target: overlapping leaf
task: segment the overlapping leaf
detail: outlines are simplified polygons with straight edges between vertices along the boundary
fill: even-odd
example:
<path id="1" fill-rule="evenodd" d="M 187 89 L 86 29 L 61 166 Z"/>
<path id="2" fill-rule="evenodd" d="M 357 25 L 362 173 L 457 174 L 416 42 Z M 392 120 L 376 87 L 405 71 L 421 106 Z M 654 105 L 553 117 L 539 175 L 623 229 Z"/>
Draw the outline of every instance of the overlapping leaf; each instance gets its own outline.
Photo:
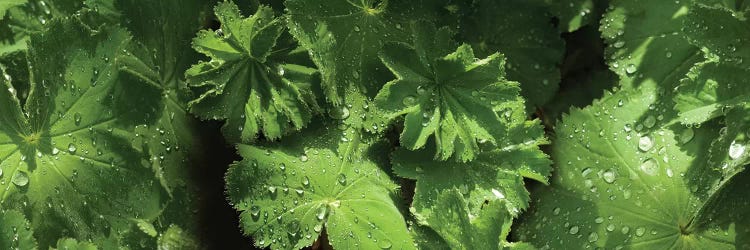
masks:
<path id="1" fill-rule="evenodd" d="M 50 1 L 4 0 L 0 5 L 0 55 L 16 51 L 25 50 L 27 46 L 28 39 L 30 35 L 42 31 L 44 25 L 54 18 L 67 16 L 72 14 L 80 9 L 84 6 L 84 1 Z"/>
<path id="2" fill-rule="evenodd" d="M 76 20 L 51 21 L 47 30 L 31 38 L 28 60 L 31 67 L 31 91 L 23 109 L 10 84 L 0 79 L 6 91 L 0 91 L 0 116 L 3 120 L 0 130 L 0 166 L 4 174 L 0 178 L 0 207 L 24 209 L 41 246 L 49 246 L 61 236 L 97 239 L 129 232 L 134 221 L 141 220 L 147 221 L 156 217 L 161 210 L 165 194 L 151 170 L 141 165 L 141 157 L 129 142 L 135 135 L 120 128 L 120 118 L 137 111 L 123 109 L 121 104 L 132 100 L 117 82 L 117 70 L 113 63 L 117 53 L 123 49 L 130 37 L 120 28 L 107 28 L 94 33 Z"/>
<path id="3" fill-rule="evenodd" d="M 7 249 L 33 249 L 37 247 L 37 243 L 29 226 L 29 223 L 21 212 L 13 210 L 6 211 L 4 210 L 0 210 L 0 248 Z"/>
<path id="4" fill-rule="evenodd" d="M 497 127 L 503 127 L 505 122 L 497 114 L 497 110 L 505 106 L 512 106 L 521 102 L 518 95 L 519 89 L 517 83 L 504 79 L 504 58 L 498 53 L 477 61 L 470 45 L 461 45 L 455 52 L 450 53 L 454 47 L 451 41 L 449 32 L 445 29 L 436 30 L 425 23 L 419 23 L 414 26 L 415 33 L 414 46 L 399 43 L 387 44 L 380 56 L 384 64 L 396 75 L 397 79 L 387 83 L 374 99 L 377 106 L 389 119 L 405 115 L 404 129 L 401 135 L 401 145 L 412 150 L 422 148 L 433 135 L 436 146 L 435 158 L 445 160 L 454 155 L 459 160 L 464 162 L 475 158 L 479 151 L 479 141 L 496 143 L 497 139 L 490 131 Z"/>
<path id="5" fill-rule="evenodd" d="M 486 201 L 503 200 L 507 210 L 511 215 L 516 216 L 527 208 L 529 200 L 528 193 L 524 186 L 523 178 L 530 178 L 543 183 L 547 183 L 547 177 L 551 171 L 551 162 L 539 148 L 540 144 L 546 144 L 544 132 L 538 122 L 534 121 L 524 122 L 526 116 L 522 105 L 518 105 L 512 114 L 509 110 L 507 120 L 513 121 L 512 128 L 502 133 L 502 143 L 496 147 L 484 145 L 485 151 L 479 154 L 472 162 L 458 163 L 450 161 L 443 162 L 432 159 L 430 150 L 410 151 L 402 148 L 395 152 L 392 160 L 395 173 L 402 177 L 418 180 L 412 206 L 417 219 L 425 219 L 444 212 L 446 209 L 435 204 L 438 195 L 444 191 L 455 189 L 460 191 L 471 215 L 478 216 L 479 210 Z M 430 227 L 440 227 L 443 225 L 433 225 Z"/>
<path id="6" fill-rule="evenodd" d="M 507 78 L 521 83 L 522 95 L 527 99 L 526 103 L 532 111 L 535 106 L 540 106 L 549 101 L 557 90 L 560 80 L 560 72 L 558 66 L 561 62 L 564 50 L 564 43 L 558 32 L 551 23 L 550 10 L 547 5 L 539 2 L 519 0 L 483 0 L 475 1 L 472 7 L 472 12 L 466 14 L 461 27 L 461 36 L 474 47 L 479 58 L 498 52 L 504 54 L 507 58 Z M 506 11 L 510 9 L 522 9 L 525 11 Z M 505 13 L 500 16 L 496 13 Z"/>
<path id="7" fill-rule="evenodd" d="M 245 233 L 254 237 L 256 245 L 263 247 L 297 249 L 309 246 L 325 231 L 332 246 L 337 249 L 414 249 L 414 244 L 407 230 L 404 219 L 394 201 L 396 186 L 381 168 L 387 164 L 388 147 L 387 143 L 375 141 L 354 128 L 342 130 L 322 124 L 290 137 L 280 143 L 255 146 L 240 144 L 237 149 L 244 160 L 231 166 L 226 178 L 230 202 L 241 212 L 240 221 Z"/>
<path id="8" fill-rule="evenodd" d="M 409 42 L 411 37 L 409 33 L 409 22 L 432 14 L 432 1 L 384 1 L 376 0 L 354 1 L 326 0 L 318 1 L 292 0 L 285 3 L 289 11 L 289 23 L 290 31 L 303 47 L 309 50 L 313 60 L 320 70 L 322 76 L 324 93 L 328 101 L 338 107 L 331 111 L 333 117 L 340 117 L 342 113 L 353 118 L 345 120 L 348 124 L 369 130 L 381 131 L 386 125 L 377 111 L 369 108 L 371 100 L 378 92 L 382 85 L 392 77 L 378 59 L 378 54 L 385 43 L 392 42 Z"/>
<path id="9" fill-rule="evenodd" d="M 222 29 L 214 32 L 203 29 L 193 41 L 193 47 L 198 51 L 210 57 L 211 61 L 195 65 L 186 72 L 190 86 L 201 92 L 201 96 L 190 103 L 192 112 L 205 119 L 226 119 L 226 124 L 222 129 L 229 142 L 248 142 L 254 139 L 260 131 L 268 139 L 277 139 L 287 132 L 301 129 L 309 123 L 312 116 L 319 108 L 311 89 L 317 78 L 315 70 L 301 65 L 285 63 L 285 56 L 291 53 L 293 48 L 276 46 L 279 38 L 284 33 L 285 19 L 275 18 L 272 8 L 262 6 L 250 17 L 244 18 L 235 4 L 228 2 L 218 4 L 215 11 L 222 25 Z"/>
<path id="10" fill-rule="evenodd" d="M 602 248 L 691 249 L 721 249 L 746 247 L 748 214 L 750 208 L 741 196 L 730 195 L 747 187 L 746 177 L 724 179 L 719 171 L 704 164 L 705 150 L 716 133 L 715 125 L 706 125 L 700 128 L 690 128 L 675 124 L 676 114 L 668 109 L 662 112 L 665 120 L 640 124 L 640 117 L 655 107 L 661 109 L 669 105 L 652 98 L 659 90 L 658 86 L 644 86 L 636 90 L 623 90 L 606 96 L 585 109 L 575 109 L 556 127 L 556 140 L 552 155 L 557 167 L 550 187 L 540 189 L 530 214 L 518 230 L 519 240 L 532 242 L 538 247 L 558 249 L 598 247 Z"/>

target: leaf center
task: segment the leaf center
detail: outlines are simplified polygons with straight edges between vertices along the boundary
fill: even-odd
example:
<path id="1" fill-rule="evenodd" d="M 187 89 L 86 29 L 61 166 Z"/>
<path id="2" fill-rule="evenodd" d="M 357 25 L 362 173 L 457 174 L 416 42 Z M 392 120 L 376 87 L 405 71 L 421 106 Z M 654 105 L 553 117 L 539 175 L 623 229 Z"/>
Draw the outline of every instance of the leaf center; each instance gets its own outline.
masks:
<path id="1" fill-rule="evenodd" d="M 23 135 L 22 137 L 25 143 L 28 145 L 34 146 L 38 145 L 41 140 L 41 134 L 39 133 L 33 133 L 29 135 Z"/>

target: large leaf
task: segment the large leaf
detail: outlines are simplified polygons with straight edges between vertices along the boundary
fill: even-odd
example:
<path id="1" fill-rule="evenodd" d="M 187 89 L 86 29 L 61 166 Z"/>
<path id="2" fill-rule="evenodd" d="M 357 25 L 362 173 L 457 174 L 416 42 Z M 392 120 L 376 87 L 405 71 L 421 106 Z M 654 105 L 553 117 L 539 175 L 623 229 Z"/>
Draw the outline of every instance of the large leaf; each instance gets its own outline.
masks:
<path id="1" fill-rule="evenodd" d="M 621 78 L 620 85 L 624 88 L 632 88 L 644 85 L 659 85 L 665 90 L 669 90 L 664 95 L 670 95 L 672 88 L 676 86 L 684 71 L 703 58 L 698 48 L 692 45 L 685 39 L 682 29 L 691 1 L 661 1 L 639 0 L 613 0 L 608 12 L 604 15 L 600 28 L 603 37 L 608 46 L 605 55 L 611 70 L 618 74 Z"/>
<path id="2" fill-rule="evenodd" d="M 0 127 L 0 166 L 4 173 L 0 180 L 0 207 L 24 209 L 41 245 L 45 249 L 61 236 L 95 239 L 128 232 L 134 221 L 154 219 L 161 209 L 164 193 L 152 171 L 141 164 L 142 156 L 129 144 L 135 135 L 120 127 L 121 117 L 129 117 L 128 113 L 137 111 L 122 109 L 121 104 L 132 100 L 117 82 L 117 70 L 113 62 L 116 54 L 122 50 L 129 39 L 128 35 L 119 28 L 103 29 L 94 33 L 74 19 L 50 22 L 47 30 L 31 37 L 28 56 L 31 74 L 30 94 L 23 109 L 8 82 L 2 82 L 3 88 L 11 91 L 0 91 L 0 116 L 4 122 Z"/>
<path id="3" fill-rule="evenodd" d="M 693 125 L 702 123 L 714 118 L 721 116 L 727 111 L 736 106 L 741 106 L 750 100 L 750 70 L 729 64 L 713 62 L 705 62 L 694 67 L 680 85 L 678 95 L 675 96 L 676 108 L 680 113 L 680 122 Z"/>
<path id="4" fill-rule="evenodd" d="M 507 58 L 507 79 L 520 82 L 523 96 L 527 99 L 526 105 L 532 109 L 549 101 L 557 90 L 560 80 L 560 72 L 558 66 L 562 60 L 564 49 L 564 42 L 555 28 L 551 23 L 552 18 L 546 5 L 532 1 L 522 0 L 481 0 L 475 2 L 470 13 L 466 15 L 461 27 L 461 34 L 473 47 L 477 52 L 479 58 L 498 52 L 504 54 Z M 522 9 L 525 11 L 506 11 L 510 9 Z"/>
<path id="5" fill-rule="evenodd" d="M 653 107 L 660 109 L 671 104 L 652 99 L 659 87 L 645 86 L 635 90 L 623 90 L 614 94 L 607 94 L 603 99 L 584 109 L 573 109 L 556 128 L 556 137 L 552 155 L 557 167 L 550 187 L 540 189 L 528 216 L 517 232 L 520 240 L 533 242 L 537 247 L 556 249 L 586 248 L 703 249 L 747 248 L 749 206 L 742 196 L 735 194 L 747 186 L 744 176 L 732 183 L 732 176 L 723 177 L 719 170 L 704 164 L 711 138 L 716 136 L 716 124 L 708 124 L 698 128 L 683 127 L 676 122 L 676 114 L 668 109 L 662 113 L 666 120 L 643 124 L 639 123 L 639 118 Z"/>
<path id="6" fill-rule="evenodd" d="M 529 178 L 545 183 L 551 171 L 551 162 L 539 148 L 541 144 L 547 144 L 543 129 L 537 121 L 524 121 L 526 116 L 522 105 L 518 105 L 512 115 L 509 110 L 507 119 L 513 122 L 510 129 L 502 132 L 501 144 L 497 146 L 483 145 L 484 152 L 480 153 L 472 162 L 458 163 L 451 161 L 438 161 L 433 159 L 430 150 L 411 151 L 401 148 L 394 153 L 392 158 L 394 172 L 403 177 L 417 180 L 417 184 L 412 207 L 417 218 L 424 219 L 445 212 L 445 208 L 435 205 L 438 195 L 444 191 L 454 189 L 461 191 L 462 197 L 466 199 L 466 203 L 472 216 L 477 216 L 480 209 L 486 201 L 505 200 L 506 210 L 514 217 L 527 208 L 529 200 L 528 193 L 525 188 L 523 178 Z M 430 227 L 440 227 L 443 225 L 433 225 Z"/>
<path id="7" fill-rule="evenodd" d="M 289 137 L 281 143 L 259 146 L 239 144 L 238 149 L 244 160 L 231 166 L 226 178 L 229 201 L 241 212 L 240 221 L 245 233 L 254 237 L 256 246 L 264 247 L 297 249 L 312 245 L 325 229 L 332 246 L 338 249 L 414 249 L 414 244 L 407 230 L 404 219 L 394 201 L 397 187 L 381 168 L 387 163 L 388 145 L 384 142 L 374 141 L 353 127 L 343 131 L 335 127 L 320 126 Z"/>
<path id="8" fill-rule="evenodd" d="M 436 30 L 428 25 L 421 23 L 414 26 L 415 42 L 414 46 L 398 43 L 388 44 L 380 56 L 384 64 L 396 75 L 397 79 L 387 83 L 374 99 L 377 106 L 389 119 L 405 115 L 403 131 L 401 135 L 401 144 L 408 149 L 414 150 L 424 147 L 430 137 L 434 136 L 436 147 L 435 159 L 446 160 L 455 154 L 457 159 L 464 162 L 475 158 L 479 150 L 479 140 L 497 144 L 500 138 L 495 138 L 491 130 L 497 127 L 503 127 L 505 122 L 498 115 L 496 110 L 502 107 L 512 107 L 521 102 L 517 83 L 504 79 L 504 58 L 498 53 L 478 61 L 469 45 L 462 45 L 455 52 L 450 53 L 454 47 L 450 40 L 450 33 L 445 29 Z"/>
<path id="9" fill-rule="evenodd" d="M 0 210 L 0 248 L 5 249 L 34 249 L 37 247 L 37 243 L 33 236 L 28 222 L 22 213 L 14 210 L 4 211 L 6 210 Z"/>
<path id="10" fill-rule="evenodd" d="M 338 107 L 331 111 L 332 117 L 339 118 L 344 114 L 353 118 L 343 121 L 350 125 L 376 131 L 382 130 L 385 125 L 381 118 L 382 115 L 369 108 L 370 102 L 382 86 L 391 76 L 378 58 L 382 46 L 388 42 L 409 42 L 409 22 L 424 16 L 430 13 L 432 2 L 420 0 L 414 1 L 387 1 L 375 0 L 353 1 L 329 0 L 314 1 L 300 0 L 291 0 L 285 2 L 289 12 L 289 23 L 290 31 L 303 47 L 308 49 L 313 60 L 320 70 L 322 76 L 324 93 L 328 101 Z"/>
<path id="11" fill-rule="evenodd" d="M 284 31 L 285 19 L 275 18 L 273 10 L 269 7 L 262 6 L 250 17 L 244 18 L 236 5 L 230 2 L 223 2 L 216 6 L 215 12 L 222 25 L 221 29 L 215 32 L 204 30 L 198 33 L 198 37 L 194 39 L 193 46 L 196 50 L 210 57 L 211 61 L 195 65 L 186 72 L 190 86 L 202 92 L 200 97 L 190 103 L 193 112 L 204 119 L 227 119 L 223 129 L 224 134 L 230 142 L 251 142 L 260 131 L 266 138 L 275 139 L 290 131 L 298 130 L 307 125 L 315 112 L 319 109 L 311 89 L 317 77 L 314 69 L 299 65 L 285 63 L 285 56 L 292 52 L 291 48 L 277 45 L 277 41 Z"/>
<path id="12" fill-rule="evenodd" d="M 750 48 L 743 39 L 750 36 L 750 23 L 743 12 L 735 12 L 731 9 L 719 6 L 711 7 L 697 3 L 692 5 L 684 21 L 684 31 L 692 44 L 704 48 L 709 52 L 719 57 L 723 62 L 736 64 L 744 68 L 750 67 Z"/>

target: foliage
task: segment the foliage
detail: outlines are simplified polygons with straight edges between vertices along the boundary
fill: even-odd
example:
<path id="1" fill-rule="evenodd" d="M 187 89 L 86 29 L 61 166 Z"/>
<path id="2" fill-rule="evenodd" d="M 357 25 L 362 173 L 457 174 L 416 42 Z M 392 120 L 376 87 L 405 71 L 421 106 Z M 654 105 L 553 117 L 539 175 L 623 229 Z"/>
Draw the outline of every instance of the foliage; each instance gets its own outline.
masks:
<path id="1" fill-rule="evenodd" d="M 576 1 L 524 0 L 359 0 L 221 0 L 161 1 L 111 0 L 59 1 L 5 0 L 0 7 L 0 249 L 203 249 L 207 248 L 336 249 L 668 249 L 750 249 L 750 203 L 747 199 L 750 132 L 750 27 L 747 19 L 750 7 L 745 1 L 721 0 L 698 1 L 596 0 Z M 238 212 L 239 228 L 222 224 L 251 238 L 243 245 L 231 245 L 204 235 L 216 213 L 205 203 L 218 195 L 226 198 L 228 209 Z M 194 173 L 222 173 L 221 182 Z"/>

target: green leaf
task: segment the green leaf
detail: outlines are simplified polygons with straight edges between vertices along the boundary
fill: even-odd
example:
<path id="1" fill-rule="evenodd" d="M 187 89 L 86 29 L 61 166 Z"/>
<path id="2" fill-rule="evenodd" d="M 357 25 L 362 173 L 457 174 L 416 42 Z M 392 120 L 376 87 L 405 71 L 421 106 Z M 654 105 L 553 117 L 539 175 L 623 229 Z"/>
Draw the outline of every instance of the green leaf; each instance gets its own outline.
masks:
<path id="1" fill-rule="evenodd" d="M 33 236 L 28 222 L 22 213 L 14 210 L 4 211 L 6 210 L 0 210 L 0 248 L 5 249 L 37 249 L 37 243 Z"/>
<path id="2" fill-rule="evenodd" d="M 426 16 L 431 8 L 431 1 L 386 1 L 376 0 L 354 1 L 323 0 L 319 1 L 291 0 L 285 2 L 289 13 L 289 24 L 290 32 L 310 53 L 312 59 L 321 72 L 323 92 L 328 101 L 336 106 L 330 113 L 332 117 L 340 119 L 342 113 L 347 113 L 345 123 L 356 127 L 381 131 L 386 125 L 377 111 L 369 109 L 370 101 L 378 92 L 384 83 L 392 77 L 378 58 L 378 54 L 387 42 L 410 42 L 409 22 Z"/>
<path id="3" fill-rule="evenodd" d="M 455 52 L 445 55 L 451 46 L 446 29 L 431 30 L 422 25 L 416 25 L 415 47 L 400 43 L 387 45 L 380 57 L 384 64 L 396 75 L 397 79 L 387 83 L 375 98 L 375 103 L 389 120 L 405 114 L 404 129 L 401 135 L 401 144 L 408 149 L 414 150 L 424 147 L 430 137 L 434 135 L 436 146 L 435 158 L 445 160 L 455 154 L 457 159 L 464 162 L 475 158 L 479 150 L 478 141 L 499 142 L 492 134 L 490 130 L 505 123 L 496 113 L 496 109 L 505 106 L 512 106 L 522 103 L 518 95 L 518 84 L 504 79 L 504 58 L 499 54 L 493 54 L 485 59 L 477 60 L 470 46 L 462 45 Z M 419 37 L 421 35 L 433 34 L 435 36 Z"/>
<path id="4" fill-rule="evenodd" d="M 750 101 L 750 70 L 729 64 L 713 62 L 709 61 L 695 66 L 682 81 L 678 93 L 675 97 L 676 108 L 679 112 L 681 122 L 685 124 L 699 124 L 720 116 L 723 116 L 724 112 L 736 106 L 739 106 Z"/>
<path id="5" fill-rule="evenodd" d="M 552 12 L 559 20 L 558 28 L 560 32 L 573 32 L 579 29 L 583 26 L 596 22 L 598 17 L 596 11 L 597 7 L 606 4 L 606 1 L 600 0 L 544 0 L 549 5 Z"/>
<path id="6" fill-rule="evenodd" d="M 476 217 L 472 217 L 470 210 L 463 198 L 463 195 L 456 189 L 449 189 L 438 194 L 435 206 L 443 209 L 444 211 L 433 216 L 428 217 L 426 222 L 436 228 L 437 233 L 444 239 L 452 249 L 500 249 L 508 235 L 513 218 L 505 209 L 504 200 L 496 200 L 488 202 L 479 212 Z"/>
<path id="7" fill-rule="evenodd" d="M 26 3 L 27 0 L 5 0 L 7 1 L 0 2 L 0 16 L 5 16 L 6 11 L 11 8 Z"/>
<path id="8" fill-rule="evenodd" d="M 172 225 L 167 229 L 168 230 L 159 236 L 158 243 L 158 250 L 179 250 L 183 249 L 187 250 L 192 249 L 198 249 L 199 247 L 198 243 L 194 241 L 194 237 L 188 233 L 177 226 Z"/>
<path id="9" fill-rule="evenodd" d="M 730 9 L 722 7 L 710 7 L 696 3 L 691 6 L 684 21 L 684 31 L 691 43 L 706 50 L 710 53 L 720 58 L 722 62 L 732 63 L 744 68 L 750 67 L 750 48 L 741 38 L 750 36 L 750 22 L 744 17 L 744 13 L 740 12 L 734 12 Z"/>
<path id="10" fill-rule="evenodd" d="M 704 60 L 698 48 L 688 43 L 682 30 L 683 22 L 686 18 L 691 1 L 660 1 L 638 0 L 613 0 L 608 12 L 604 15 L 600 28 L 603 37 L 608 46 L 605 55 L 611 70 L 618 74 L 621 78 L 620 85 L 624 88 L 633 88 L 645 85 L 657 85 L 666 91 L 668 96 L 689 68 L 695 63 Z"/>
<path id="11" fill-rule="evenodd" d="M 311 89 L 317 78 L 316 70 L 300 65 L 285 63 L 286 57 L 292 52 L 290 48 L 277 46 L 277 41 L 284 31 L 285 20 L 274 16 L 273 10 L 269 7 L 262 6 L 250 17 L 244 19 L 236 5 L 230 2 L 224 2 L 217 5 L 215 12 L 222 25 L 220 30 L 214 32 L 206 30 L 199 32 L 193 43 L 194 49 L 210 57 L 212 61 L 196 64 L 186 72 L 189 85 L 200 93 L 200 97 L 190 103 L 192 112 L 205 119 L 226 119 L 226 123 L 222 129 L 225 136 L 230 142 L 251 142 L 260 131 L 267 139 L 276 139 L 291 131 L 299 130 L 307 125 L 312 117 L 319 109 Z"/>
<path id="12" fill-rule="evenodd" d="M 124 75 L 123 80 L 139 88 L 129 89 L 132 96 L 140 96 L 139 100 L 132 102 L 130 108 L 144 112 L 133 117 L 136 132 L 141 136 L 133 143 L 140 147 L 148 157 L 150 164 L 161 180 L 163 186 L 173 193 L 175 188 L 187 185 L 187 168 L 192 152 L 196 150 L 193 140 L 193 131 L 194 118 L 188 112 L 187 103 L 192 97 L 183 78 L 183 73 L 199 58 L 198 54 L 190 48 L 190 40 L 203 24 L 209 5 L 205 2 L 187 2 L 172 0 L 148 4 L 132 0 L 116 0 L 113 6 L 121 12 L 113 16 L 120 16 L 119 22 L 133 33 L 135 41 L 128 45 L 127 52 L 118 56 L 117 63 Z M 101 7 L 99 11 L 111 11 Z M 155 23 L 161 24 L 155 28 Z"/>
<path id="13" fill-rule="evenodd" d="M 358 129 L 350 128 L 344 131 L 328 126 L 309 128 L 278 143 L 255 146 L 240 144 L 237 149 L 244 160 L 230 167 L 226 178 L 229 201 L 241 212 L 240 219 L 244 232 L 255 237 L 256 246 L 263 247 L 297 249 L 312 245 L 325 229 L 332 247 L 339 249 L 361 248 L 366 249 L 413 249 L 414 245 L 399 209 L 394 202 L 397 186 L 381 168 L 387 164 L 388 146 L 385 142 L 372 140 L 369 135 L 361 135 Z"/>
<path id="14" fill-rule="evenodd" d="M 17 0 L 4 0 L 0 5 L 0 12 L 2 19 L 0 19 L 0 55 L 8 53 L 27 49 L 28 38 L 32 34 L 40 32 L 47 23 L 54 18 L 68 16 L 81 9 L 84 5 L 83 1 L 28 1 L 24 0 L 22 5 L 18 5 Z M 12 3 L 15 7 L 8 5 L 7 13 L 2 10 L 2 5 L 7 2 Z"/>
<path id="15" fill-rule="evenodd" d="M 540 106 L 549 101 L 557 90 L 560 79 L 560 72 L 558 66 L 562 61 L 564 49 L 564 42 L 555 28 L 550 22 L 552 18 L 546 5 L 524 0 L 481 0 L 474 3 L 472 12 L 467 14 L 461 27 L 461 36 L 470 43 L 477 52 L 478 57 L 483 57 L 498 52 L 504 54 L 507 58 L 507 78 L 519 82 L 529 110 L 533 110 L 535 106 Z M 506 11 L 509 9 L 522 9 L 525 11 Z M 505 13 L 500 16 L 496 13 Z"/>
<path id="16" fill-rule="evenodd" d="M 662 103 L 652 98 L 659 89 L 655 85 L 609 94 L 585 109 L 573 109 L 556 128 L 552 158 L 556 160 L 556 169 L 551 186 L 541 189 L 528 215 L 517 231 L 519 240 L 532 242 L 537 247 L 556 249 L 597 248 L 692 249 L 713 249 L 742 248 L 748 233 L 746 215 L 750 208 L 742 196 L 737 196 L 745 182 L 731 183 L 731 176 L 724 178 L 718 170 L 704 164 L 707 155 L 705 150 L 716 133 L 715 124 L 707 124 L 699 128 L 688 128 L 678 125 L 675 112 L 668 110 L 670 103 Z M 648 115 L 651 109 L 660 110 L 665 119 L 641 124 L 639 120 L 642 115 Z M 734 204 L 727 210 L 723 204 Z"/>
<path id="17" fill-rule="evenodd" d="M 74 239 L 66 238 L 65 239 L 61 239 L 57 241 L 57 247 L 54 249 L 67 250 L 94 250 L 98 249 L 96 245 L 92 243 L 88 242 L 80 242 Z"/>
<path id="18" fill-rule="evenodd" d="M 60 236 L 93 239 L 105 237 L 111 231 L 125 234 L 131 230 L 133 219 L 149 220 L 155 218 L 161 210 L 164 193 L 152 171 L 141 164 L 141 155 L 131 146 L 130 141 L 135 135 L 120 127 L 119 118 L 128 116 L 127 112 L 139 112 L 119 109 L 121 103 L 131 101 L 117 81 L 117 70 L 112 60 L 129 39 L 127 33 L 118 28 L 105 28 L 95 33 L 74 19 L 49 22 L 46 31 L 31 36 L 28 59 L 32 78 L 29 97 L 22 109 L 19 100 L 8 91 L 0 91 L 0 101 L 4 103 L 0 109 L 0 116 L 4 121 L 0 127 L 0 167 L 5 173 L 0 179 L 0 207 L 28 209 L 28 217 L 42 248 L 52 245 Z M 5 90 L 12 89 L 8 82 L 3 82 Z"/>
<path id="19" fill-rule="evenodd" d="M 511 129 L 503 133 L 502 144 L 495 148 L 484 144 L 485 151 L 480 154 L 473 161 L 464 163 L 435 161 L 430 154 L 431 149 L 415 151 L 411 151 L 401 148 L 394 153 L 392 158 L 394 172 L 403 177 L 417 180 L 417 184 L 413 204 L 413 212 L 417 218 L 425 218 L 444 212 L 444 208 L 435 205 L 437 195 L 445 190 L 458 189 L 466 200 L 470 215 L 477 216 L 480 209 L 486 201 L 503 200 L 509 213 L 515 216 L 527 208 L 529 200 L 528 193 L 524 186 L 523 177 L 546 183 L 551 170 L 551 162 L 538 146 L 547 143 L 543 130 L 537 121 L 524 122 L 525 114 L 522 107 L 518 107 L 515 114 L 511 119 L 516 121 Z"/>

